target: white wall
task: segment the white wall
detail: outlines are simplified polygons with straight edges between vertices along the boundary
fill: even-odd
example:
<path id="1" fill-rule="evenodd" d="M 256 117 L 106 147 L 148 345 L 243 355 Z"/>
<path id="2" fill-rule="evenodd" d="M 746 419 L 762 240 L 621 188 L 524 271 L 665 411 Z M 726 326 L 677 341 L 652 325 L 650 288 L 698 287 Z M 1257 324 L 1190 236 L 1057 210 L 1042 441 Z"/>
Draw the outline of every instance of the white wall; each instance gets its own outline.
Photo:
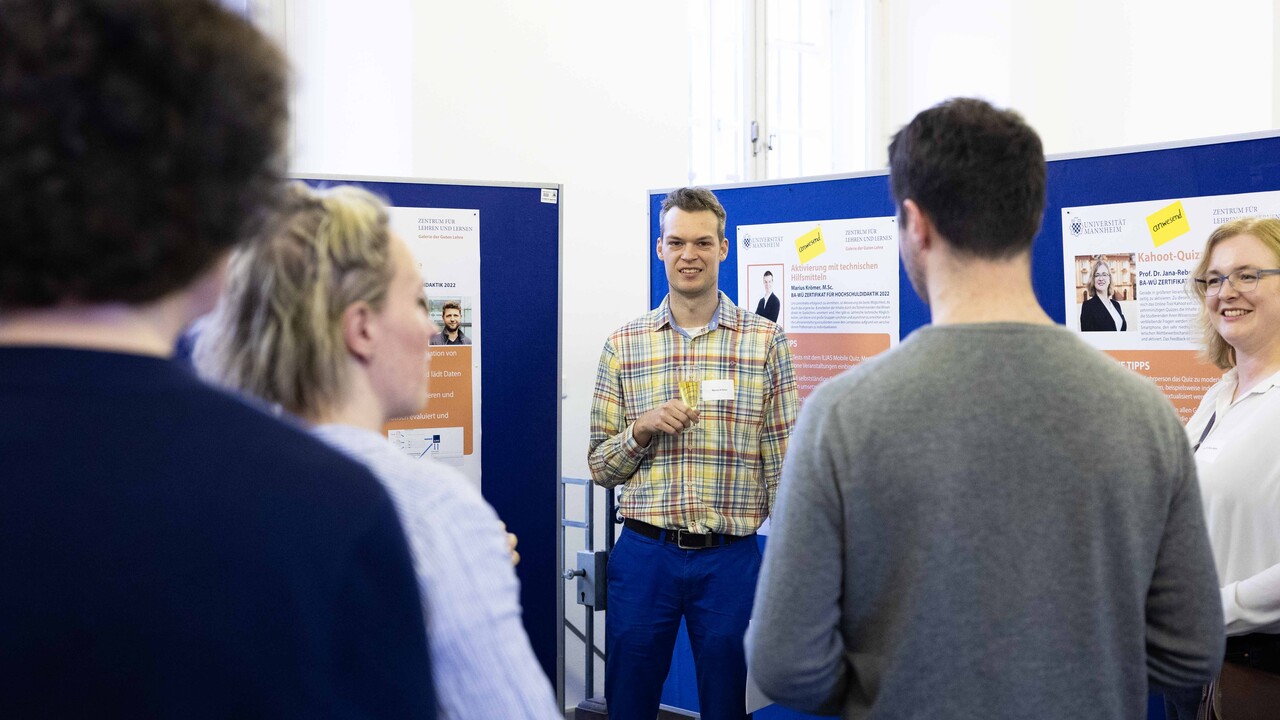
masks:
<path id="1" fill-rule="evenodd" d="M 874 37 L 879 44 L 881 101 L 869 139 L 877 164 L 883 167 L 888 137 L 923 108 L 954 95 L 977 95 L 1018 110 L 1039 131 L 1050 154 L 1117 147 L 1271 129 L 1280 125 L 1276 87 L 1277 0 L 1222 0 L 1213 4 L 1191 0 L 1078 0 L 1068 3 L 973 0 L 964 4 L 942 0 L 877 0 L 880 30 Z"/>
<path id="2" fill-rule="evenodd" d="M 886 165 L 886 147 L 890 136 L 917 112 L 945 98 L 956 96 L 980 96 L 1000 105 L 1008 105 L 1010 90 L 1010 72 L 1013 62 L 1011 42 L 1012 8 L 1018 0 L 972 0 L 962 3 L 945 0 L 869 0 L 869 4 L 877 4 L 881 31 L 876 39 L 881 46 L 872 50 L 880 61 L 880 98 L 870 97 L 867 106 L 878 109 L 878 124 L 869 126 L 869 131 L 878 135 L 871 139 L 871 157 L 876 167 Z"/>
<path id="3" fill-rule="evenodd" d="M 412 0 L 365 0 L 359 3 L 330 0 L 288 0 L 289 11 L 282 30 L 286 35 L 294 71 L 294 122 L 292 167 L 296 172 L 398 176 L 413 175 L 412 150 L 417 141 L 413 124 L 411 86 L 415 74 L 412 27 Z"/>

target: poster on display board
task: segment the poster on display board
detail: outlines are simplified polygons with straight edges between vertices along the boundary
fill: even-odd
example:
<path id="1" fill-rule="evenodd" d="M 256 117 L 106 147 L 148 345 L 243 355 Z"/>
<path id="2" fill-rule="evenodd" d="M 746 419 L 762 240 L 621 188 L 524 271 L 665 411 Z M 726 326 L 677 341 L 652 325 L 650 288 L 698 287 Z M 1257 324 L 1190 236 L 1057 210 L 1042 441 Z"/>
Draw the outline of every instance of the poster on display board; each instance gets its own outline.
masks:
<path id="1" fill-rule="evenodd" d="M 1280 191 L 1162 199 L 1138 202 L 1062 208 L 1063 264 L 1067 327 L 1079 332 L 1086 341 L 1142 375 L 1151 378 L 1173 403 L 1185 424 L 1207 390 L 1220 379 L 1223 371 L 1197 357 L 1202 344 L 1196 324 L 1201 302 L 1191 289 L 1193 270 L 1200 261 L 1206 239 L 1220 224 L 1244 217 L 1280 217 Z M 1101 302 L 1108 295 L 1113 303 Z"/>
<path id="2" fill-rule="evenodd" d="M 427 405 L 414 415 L 389 421 L 383 428 L 391 442 L 402 451 L 414 458 L 428 457 L 458 467 L 479 489 L 481 480 L 480 450 L 481 358 L 480 217 L 477 209 L 388 207 L 390 228 L 407 241 L 424 279 L 424 291 L 431 319 L 440 329 L 431 340 Z"/>
<path id="3" fill-rule="evenodd" d="M 791 345 L 800 399 L 804 400 L 820 383 L 899 343 L 899 289 L 897 219 L 891 216 L 737 226 L 738 305 L 776 322 L 784 330 Z"/>
<path id="4" fill-rule="evenodd" d="M 782 328 L 791 347 L 798 394 L 801 402 L 820 384 L 899 343 L 899 303 L 898 240 L 896 216 L 736 226 L 738 305 L 776 322 Z M 757 534 L 768 535 L 772 524 L 767 518 Z"/>

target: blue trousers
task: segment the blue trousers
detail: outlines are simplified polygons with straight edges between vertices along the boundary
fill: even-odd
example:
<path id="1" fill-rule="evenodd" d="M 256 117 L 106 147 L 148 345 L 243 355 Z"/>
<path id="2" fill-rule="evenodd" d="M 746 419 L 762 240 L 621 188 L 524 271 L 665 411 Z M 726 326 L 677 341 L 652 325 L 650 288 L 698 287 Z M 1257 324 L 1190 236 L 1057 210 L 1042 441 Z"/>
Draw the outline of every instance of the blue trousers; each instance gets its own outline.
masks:
<path id="1" fill-rule="evenodd" d="M 658 712 L 662 687 L 669 670 L 681 617 L 685 619 L 695 663 L 701 716 L 704 720 L 742 720 L 747 717 L 745 707 L 746 662 L 743 641 L 750 615 L 762 556 L 754 537 L 727 546 L 698 550 L 686 550 L 624 529 L 610 556 L 608 570 L 608 608 L 606 620 L 606 648 L 605 692 L 611 720 L 653 720 Z"/>

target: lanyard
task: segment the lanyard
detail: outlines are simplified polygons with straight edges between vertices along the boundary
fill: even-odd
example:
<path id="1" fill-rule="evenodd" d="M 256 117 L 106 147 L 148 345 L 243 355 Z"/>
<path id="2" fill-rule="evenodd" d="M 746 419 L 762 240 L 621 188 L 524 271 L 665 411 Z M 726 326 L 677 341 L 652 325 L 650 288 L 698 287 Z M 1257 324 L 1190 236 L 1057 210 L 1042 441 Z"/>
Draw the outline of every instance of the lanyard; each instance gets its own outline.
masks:
<path id="1" fill-rule="evenodd" d="M 1216 411 L 1211 417 L 1208 422 L 1198 441 L 1193 445 L 1193 453 L 1197 451 L 1213 427 L 1216 419 Z"/>

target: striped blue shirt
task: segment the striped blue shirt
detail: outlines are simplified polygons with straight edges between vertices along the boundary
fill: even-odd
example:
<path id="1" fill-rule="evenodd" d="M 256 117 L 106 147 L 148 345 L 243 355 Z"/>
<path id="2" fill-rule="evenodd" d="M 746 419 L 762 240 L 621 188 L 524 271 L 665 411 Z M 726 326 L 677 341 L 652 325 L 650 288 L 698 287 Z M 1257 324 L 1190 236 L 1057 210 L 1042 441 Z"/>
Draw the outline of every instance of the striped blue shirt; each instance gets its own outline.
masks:
<path id="1" fill-rule="evenodd" d="M 547 678 L 539 666 L 522 625 L 518 583 L 498 517 L 476 489 L 458 471 L 429 459 L 414 460 L 392 446 L 383 436 L 370 430 L 344 425 L 321 425 L 312 430 L 317 437 L 370 468 L 395 502 L 412 553 L 423 599 L 440 719 L 486 718 L 562 720 Z"/>

